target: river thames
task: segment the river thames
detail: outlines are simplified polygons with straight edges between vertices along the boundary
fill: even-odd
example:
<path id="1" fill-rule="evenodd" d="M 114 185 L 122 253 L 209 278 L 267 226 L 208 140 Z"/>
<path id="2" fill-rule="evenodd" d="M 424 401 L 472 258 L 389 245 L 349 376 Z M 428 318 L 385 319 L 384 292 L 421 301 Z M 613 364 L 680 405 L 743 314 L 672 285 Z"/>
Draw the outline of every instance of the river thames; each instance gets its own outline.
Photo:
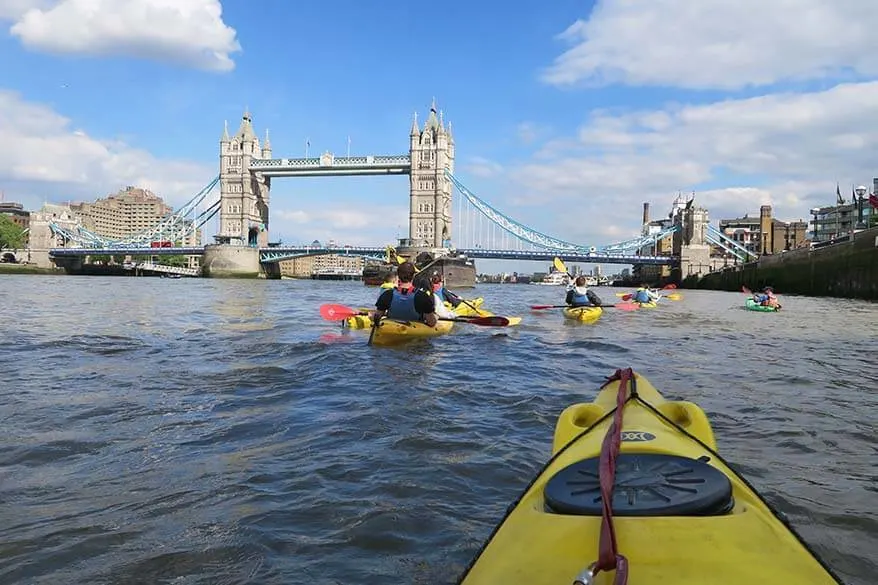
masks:
<path id="1" fill-rule="evenodd" d="M 878 303 L 780 295 L 785 309 L 777 314 L 743 311 L 743 294 L 683 290 L 683 300 L 632 313 L 608 310 L 595 325 L 565 323 L 558 311 L 530 312 L 530 304 L 556 304 L 563 299 L 563 287 L 481 285 L 464 296 L 483 296 L 494 313 L 525 317 L 518 328 L 490 328 L 459 324 L 449 336 L 396 348 L 369 347 L 364 332 L 346 333 L 317 314 L 320 303 L 371 306 L 378 291 L 357 282 L 276 281 L 40 276 L 0 276 L 0 415 L 4 439 L 0 447 L 0 584 L 333 584 L 453 584 L 497 522 L 549 456 L 556 416 L 572 402 L 591 400 L 604 377 L 631 365 L 670 398 L 689 399 L 704 407 L 714 426 L 720 450 L 791 523 L 847 584 L 864 585 L 876 582 L 878 546 Z M 618 289 L 597 288 L 606 303 Z"/>

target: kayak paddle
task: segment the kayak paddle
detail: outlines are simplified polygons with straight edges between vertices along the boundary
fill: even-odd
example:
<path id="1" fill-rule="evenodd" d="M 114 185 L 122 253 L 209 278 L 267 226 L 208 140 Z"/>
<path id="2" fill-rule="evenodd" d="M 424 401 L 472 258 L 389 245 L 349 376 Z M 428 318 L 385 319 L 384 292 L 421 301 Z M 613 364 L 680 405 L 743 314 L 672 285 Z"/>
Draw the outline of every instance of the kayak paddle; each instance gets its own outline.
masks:
<path id="1" fill-rule="evenodd" d="M 334 321 L 340 321 L 353 316 L 367 314 L 367 311 L 359 311 L 342 305 L 334 304 L 324 304 L 320 306 L 320 314 L 325 320 Z"/>
<path id="2" fill-rule="evenodd" d="M 631 311 L 636 310 L 640 307 L 635 303 L 623 303 L 625 302 L 612 305 L 602 305 L 600 308 L 604 309 L 613 308 L 619 309 L 625 311 Z M 538 310 L 558 308 L 575 308 L 568 305 L 530 305 L 531 310 Z M 583 307 L 574 307 L 577 308 L 588 308 L 589 306 Z"/>
<path id="3" fill-rule="evenodd" d="M 320 313 L 323 318 L 330 321 L 338 321 L 346 319 L 353 316 L 368 314 L 368 312 L 363 311 L 359 311 L 343 305 L 333 304 L 325 304 L 320 306 Z M 488 316 L 490 317 L 442 318 L 437 319 L 441 321 L 447 321 L 467 323 L 479 326 L 490 326 L 499 327 L 508 326 L 509 321 L 506 317 L 496 316 Z"/>

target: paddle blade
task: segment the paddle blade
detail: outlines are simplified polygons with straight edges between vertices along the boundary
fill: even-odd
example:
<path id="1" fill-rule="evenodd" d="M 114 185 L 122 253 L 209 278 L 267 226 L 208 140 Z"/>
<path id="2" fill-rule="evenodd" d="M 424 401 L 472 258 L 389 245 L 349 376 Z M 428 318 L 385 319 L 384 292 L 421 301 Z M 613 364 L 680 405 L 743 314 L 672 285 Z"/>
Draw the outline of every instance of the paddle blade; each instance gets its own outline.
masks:
<path id="1" fill-rule="evenodd" d="M 617 309 L 625 311 L 634 311 L 639 309 L 639 304 L 631 302 L 625 303 L 618 303 L 612 306 Z"/>
<path id="2" fill-rule="evenodd" d="M 633 297 L 635 295 L 628 293 L 630 294 L 625 294 L 621 297 L 623 301 L 630 301 Z"/>
<path id="3" fill-rule="evenodd" d="M 332 321 L 340 321 L 359 314 L 359 312 L 351 308 L 342 305 L 334 304 L 325 304 L 320 306 L 320 314 L 325 320 Z"/>
<path id="4" fill-rule="evenodd" d="M 508 318 L 500 316 L 490 316 L 486 317 L 476 317 L 464 319 L 455 319 L 457 320 L 480 326 L 484 326 L 503 327 L 508 326 L 510 322 Z"/>
<path id="5" fill-rule="evenodd" d="M 682 300 L 682 295 L 679 293 L 670 293 L 672 294 L 665 295 L 661 298 L 665 298 L 672 301 L 678 301 Z"/>
<path id="6" fill-rule="evenodd" d="M 746 287 L 742 285 L 741 289 L 742 293 L 747 294 L 752 294 L 752 291 Z"/>
<path id="7" fill-rule="evenodd" d="M 558 257 L 555 257 L 553 261 L 554 266 L 557 270 L 561 272 L 566 273 L 568 272 L 566 266 L 562 260 Z"/>

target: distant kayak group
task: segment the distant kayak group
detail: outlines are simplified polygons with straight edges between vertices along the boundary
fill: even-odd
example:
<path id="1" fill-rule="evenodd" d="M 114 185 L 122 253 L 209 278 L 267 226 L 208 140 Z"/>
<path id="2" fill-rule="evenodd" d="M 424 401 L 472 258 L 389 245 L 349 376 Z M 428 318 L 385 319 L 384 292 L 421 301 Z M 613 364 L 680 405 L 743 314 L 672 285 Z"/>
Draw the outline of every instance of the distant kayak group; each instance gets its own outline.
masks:
<path id="1" fill-rule="evenodd" d="M 350 329 L 370 329 L 368 345 L 394 345 L 420 338 L 440 336 L 450 332 L 456 322 L 479 326 L 502 327 L 519 324 L 522 318 L 497 316 L 489 311 L 480 308 L 484 299 L 464 300 L 445 288 L 440 274 L 436 273 L 431 276 L 429 289 L 416 286 L 413 281 L 418 271 L 412 262 L 403 262 L 397 267 L 396 275 L 389 275 L 383 284 L 374 309 L 365 308 L 353 309 L 341 305 L 325 304 L 320 307 L 321 317 L 331 321 L 340 321 Z"/>
<path id="2" fill-rule="evenodd" d="M 325 304 L 320 307 L 320 314 L 325 320 L 342 322 L 343 326 L 351 329 L 370 330 L 367 344 L 374 345 L 394 345 L 421 338 L 441 336 L 451 332 L 455 323 L 492 327 L 516 326 L 522 321 L 521 317 L 496 315 L 482 306 L 483 298 L 464 299 L 446 288 L 438 271 L 428 277 L 429 287 L 416 286 L 414 281 L 418 271 L 412 262 L 403 262 L 398 266 L 395 274 L 389 274 L 380 286 L 380 293 L 373 309 L 368 307 L 356 309 L 336 304 Z M 607 305 L 594 291 L 588 288 L 585 277 L 571 275 L 561 259 L 556 257 L 554 263 L 557 270 L 567 275 L 571 283 L 567 288 L 563 305 L 532 305 L 531 310 L 561 309 L 564 318 L 582 323 L 595 323 L 607 308 L 625 311 L 655 308 L 660 299 L 682 300 L 681 294 L 673 291 L 663 295 L 664 290 L 674 289 L 676 285 L 668 285 L 662 291 L 648 288 L 645 284 L 631 294 L 617 293 L 622 302 Z"/>

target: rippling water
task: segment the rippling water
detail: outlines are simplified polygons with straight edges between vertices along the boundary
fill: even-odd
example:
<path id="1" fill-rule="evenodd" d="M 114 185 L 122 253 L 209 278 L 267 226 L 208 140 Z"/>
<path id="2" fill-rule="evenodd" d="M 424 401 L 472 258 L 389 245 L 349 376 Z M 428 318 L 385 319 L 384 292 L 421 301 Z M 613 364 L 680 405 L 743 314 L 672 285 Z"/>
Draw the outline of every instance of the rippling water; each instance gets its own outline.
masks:
<path id="1" fill-rule="evenodd" d="M 502 330 L 462 325 L 451 336 L 397 348 L 370 348 L 362 331 L 346 334 L 317 315 L 321 302 L 370 305 L 376 291 L 359 283 L 29 276 L 0 277 L 0 503 L 0 584 L 141 584 L 453 583 L 498 520 L 549 455 L 555 418 L 571 402 L 591 399 L 603 378 L 619 367 L 633 366 L 670 397 L 692 399 L 708 410 L 724 457 L 735 463 L 849 584 L 873 583 L 878 570 L 878 487 L 876 303 L 785 296 L 783 313 L 763 314 L 741 310 L 742 294 L 683 290 L 684 299 L 653 311 L 607 312 L 596 325 L 566 324 L 557 312 L 530 313 L 527 305 L 557 303 L 564 291 L 555 287 L 483 285 L 476 291 L 496 313 L 524 315 L 522 326 Z M 616 289 L 598 289 L 607 301 Z"/>

